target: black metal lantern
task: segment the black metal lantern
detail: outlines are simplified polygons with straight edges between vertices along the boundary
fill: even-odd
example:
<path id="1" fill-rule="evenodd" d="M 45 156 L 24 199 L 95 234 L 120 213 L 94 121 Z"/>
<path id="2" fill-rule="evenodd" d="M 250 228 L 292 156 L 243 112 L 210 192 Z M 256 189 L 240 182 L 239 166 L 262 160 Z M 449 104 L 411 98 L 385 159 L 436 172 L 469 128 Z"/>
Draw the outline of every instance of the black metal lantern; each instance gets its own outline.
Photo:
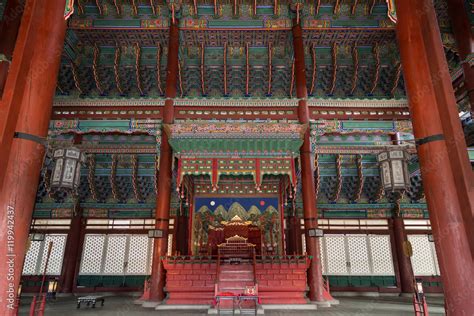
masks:
<path id="1" fill-rule="evenodd" d="M 85 163 L 86 159 L 85 154 L 75 147 L 71 147 L 67 148 L 63 148 L 55 149 L 53 153 L 54 166 L 51 177 L 51 184 L 50 186 L 52 191 L 58 191 L 63 190 L 75 192 L 78 188 L 80 183 L 80 171 L 82 163 Z"/>
<path id="2" fill-rule="evenodd" d="M 377 159 L 379 163 L 380 168 L 381 178 L 382 184 L 385 191 L 396 192 L 402 192 L 408 188 L 410 179 L 408 172 L 408 163 L 407 165 L 408 156 L 407 152 L 402 149 L 397 150 L 390 150 L 379 153 Z"/>

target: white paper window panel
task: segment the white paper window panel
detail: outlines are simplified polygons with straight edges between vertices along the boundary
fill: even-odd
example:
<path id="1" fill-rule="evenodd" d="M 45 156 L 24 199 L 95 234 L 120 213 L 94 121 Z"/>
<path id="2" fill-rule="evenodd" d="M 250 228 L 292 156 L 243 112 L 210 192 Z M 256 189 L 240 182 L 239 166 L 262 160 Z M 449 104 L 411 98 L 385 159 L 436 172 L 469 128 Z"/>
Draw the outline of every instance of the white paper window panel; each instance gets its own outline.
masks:
<path id="1" fill-rule="evenodd" d="M 436 254 L 433 246 L 431 242 L 429 242 L 427 235 L 408 235 L 408 239 L 412 246 L 413 254 L 411 260 L 413 271 L 416 276 L 422 276 L 439 275 L 439 269 L 435 258 Z"/>
<path id="2" fill-rule="evenodd" d="M 153 260 L 154 248 L 154 240 L 153 238 L 149 238 L 149 244 L 148 261 L 148 273 L 146 274 L 151 274 Z"/>
<path id="3" fill-rule="evenodd" d="M 42 246 L 42 242 L 38 241 L 31 241 L 29 244 L 29 248 L 25 257 L 25 259 L 23 267 L 23 274 L 26 275 L 34 275 L 37 273 L 38 259 L 41 247 Z"/>
<path id="4" fill-rule="evenodd" d="M 40 274 L 43 273 L 47 258 L 48 247 L 50 242 L 52 242 L 52 247 L 47 269 L 47 275 L 60 275 L 62 267 L 67 236 L 66 234 L 53 234 L 51 235 L 46 235 L 43 244 L 44 244 L 42 258 L 40 266 Z"/>
<path id="5" fill-rule="evenodd" d="M 371 273 L 369 258 L 369 254 L 367 244 L 367 236 L 346 236 L 347 240 L 350 266 L 349 264 L 350 274 L 353 275 L 370 275 Z"/>
<path id="6" fill-rule="evenodd" d="M 358 234 L 356 235 L 327 235 L 320 239 L 321 249 L 321 258 L 323 267 L 323 273 L 329 275 L 395 275 L 393 266 L 393 262 L 389 235 L 368 235 Z"/>
<path id="7" fill-rule="evenodd" d="M 151 273 L 152 258 L 153 252 L 153 240 L 146 235 L 91 235 L 86 235 L 81 266 L 80 274 L 93 274 L 148 275 Z"/>
<path id="8" fill-rule="evenodd" d="M 332 275 L 346 275 L 348 274 L 346 253 L 345 236 L 332 235 L 328 235 L 324 237 L 325 241 L 325 246 L 327 258 L 327 274 Z"/>
<path id="9" fill-rule="evenodd" d="M 107 243 L 105 257 L 104 268 L 103 270 L 104 274 L 124 274 L 127 242 L 127 236 L 123 235 L 109 235 L 107 239 Z"/>
<path id="10" fill-rule="evenodd" d="M 326 272 L 326 265 L 327 267 L 325 252 L 326 254 L 325 247 L 324 238 L 318 238 L 318 240 L 320 248 L 320 257 L 322 273 L 324 274 L 328 274 Z"/>
<path id="11" fill-rule="evenodd" d="M 101 235 L 87 234 L 85 237 L 84 246 L 81 263 L 80 274 L 100 274 L 102 270 L 102 261 L 105 242 L 105 235 Z"/>
<path id="12" fill-rule="evenodd" d="M 372 275 L 395 275 L 393 264 L 393 260 L 390 240 L 390 236 L 386 235 L 368 235 L 369 240 L 369 244 L 371 256 L 372 270 Z"/>
<path id="13" fill-rule="evenodd" d="M 49 275 L 60 275 L 61 273 L 62 266 L 65 248 L 67 236 L 66 234 L 53 234 L 49 235 L 45 235 L 45 240 L 41 241 L 31 241 L 30 246 L 26 255 L 23 267 L 23 274 L 30 275 L 39 275 L 43 274 L 46 262 L 49 242 L 53 242 L 50 256 L 46 273 Z"/>
<path id="14" fill-rule="evenodd" d="M 127 265 L 127 274 L 138 274 L 140 275 L 147 274 L 148 270 L 148 249 L 150 237 L 149 239 L 147 235 L 130 235 L 129 238 L 129 247 Z"/>

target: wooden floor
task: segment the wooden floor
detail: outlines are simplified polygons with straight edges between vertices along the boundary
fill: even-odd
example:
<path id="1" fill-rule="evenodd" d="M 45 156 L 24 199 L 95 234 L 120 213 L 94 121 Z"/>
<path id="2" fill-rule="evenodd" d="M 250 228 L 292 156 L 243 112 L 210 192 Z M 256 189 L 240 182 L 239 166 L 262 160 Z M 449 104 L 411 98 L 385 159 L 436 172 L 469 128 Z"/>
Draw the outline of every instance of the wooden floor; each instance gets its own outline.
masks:
<path id="1" fill-rule="evenodd" d="M 265 311 L 265 315 L 279 316 L 288 315 L 294 316 L 303 315 L 332 315 L 336 316 L 349 315 L 354 316 L 377 315 L 387 316 L 394 315 L 402 315 L 413 316 L 413 309 L 410 298 L 401 297 L 335 297 L 340 301 L 340 305 L 327 308 L 320 308 L 315 311 Z M 94 310 L 85 306 L 78 310 L 76 308 L 76 304 L 77 300 L 73 297 L 59 298 L 56 301 L 48 303 L 45 315 L 50 316 L 65 316 L 88 315 L 117 316 L 148 315 L 152 314 L 157 315 L 183 316 L 188 315 L 207 315 L 206 311 L 157 311 L 152 309 L 148 309 L 132 304 L 135 298 L 131 297 L 123 297 L 113 296 L 111 297 L 106 297 L 104 307 L 97 306 Z M 428 297 L 430 315 L 444 315 L 443 302 L 443 297 Z M 23 299 L 20 311 L 20 315 L 28 315 L 29 305 L 31 299 L 27 297 Z"/>

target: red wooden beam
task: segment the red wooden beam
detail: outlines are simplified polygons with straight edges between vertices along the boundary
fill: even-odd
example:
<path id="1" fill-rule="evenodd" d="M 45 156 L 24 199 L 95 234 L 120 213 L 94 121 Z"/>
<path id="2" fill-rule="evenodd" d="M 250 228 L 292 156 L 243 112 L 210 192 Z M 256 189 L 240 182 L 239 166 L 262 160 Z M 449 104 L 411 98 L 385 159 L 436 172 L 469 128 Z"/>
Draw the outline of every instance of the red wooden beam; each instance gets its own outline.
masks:
<path id="1" fill-rule="evenodd" d="M 37 32 L 36 28 L 44 13 L 38 0 L 28 0 L 26 4 L 16 42 L 12 60 L 2 96 L 0 100 L 0 151 L 2 154 L 0 156 L 0 192 L 2 187 L 12 143 L 16 124 L 19 114 L 24 94 L 24 92 L 30 67 L 30 62 L 34 54 L 35 41 Z"/>

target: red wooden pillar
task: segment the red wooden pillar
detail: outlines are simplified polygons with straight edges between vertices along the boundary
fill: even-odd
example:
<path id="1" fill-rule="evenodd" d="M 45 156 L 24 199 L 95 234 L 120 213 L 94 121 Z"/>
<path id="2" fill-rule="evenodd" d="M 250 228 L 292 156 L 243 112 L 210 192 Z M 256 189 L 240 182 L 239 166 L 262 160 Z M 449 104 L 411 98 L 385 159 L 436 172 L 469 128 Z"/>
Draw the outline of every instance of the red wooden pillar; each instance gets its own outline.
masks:
<path id="1" fill-rule="evenodd" d="M 168 141 L 168 137 L 164 130 L 162 130 L 158 184 L 158 189 L 155 214 L 155 228 L 164 231 L 164 237 L 155 239 L 152 266 L 150 292 L 150 297 L 152 301 L 162 301 L 165 297 L 164 289 L 165 283 L 165 270 L 163 264 L 162 257 L 166 256 L 167 251 L 169 218 L 172 177 L 172 150 Z M 173 99 L 176 97 L 177 91 L 179 38 L 178 20 L 173 23 L 170 19 L 170 24 L 167 69 L 167 78 L 165 94 L 166 98 L 163 115 L 163 124 L 172 124 L 174 119 Z"/>
<path id="2" fill-rule="evenodd" d="M 396 0 L 398 21 L 397 32 L 402 64 L 415 136 L 418 144 L 418 154 L 431 223 L 440 266 L 446 302 L 447 315 L 474 315 L 474 288 L 471 283 L 474 278 L 473 262 L 470 247 L 470 241 L 474 237 L 472 233 L 473 226 L 472 215 L 473 173 L 468 161 L 466 146 L 459 120 L 451 81 L 444 54 L 432 0 Z"/>
<path id="3" fill-rule="evenodd" d="M 77 206 L 77 211 L 72 218 L 67 238 L 61 276 L 59 281 L 60 291 L 62 293 L 72 293 L 74 289 L 77 267 L 80 263 L 80 255 L 82 247 L 83 235 L 85 231 L 85 220 L 82 216 L 82 212 Z"/>
<path id="4" fill-rule="evenodd" d="M 403 218 L 398 216 L 390 220 L 391 228 L 393 231 L 393 235 L 395 250 L 400 282 L 400 288 L 402 293 L 414 293 L 413 284 L 414 276 L 412 267 L 410 257 L 406 256 L 404 250 L 404 244 L 407 239 L 404 227 Z"/>
<path id="5" fill-rule="evenodd" d="M 451 0 L 447 2 L 451 25 L 457 45 L 459 55 L 462 61 L 462 65 L 464 74 L 464 83 L 468 96 L 471 109 L 471 113 L 474 113 L 474 70 L 471 66 L 470 58 L 472 60 L 473 48 L 473 34 L 471 30 L 471 23 L 468 16 L 468 10 L 466 0 Z"/>
<path id="6" fill-rule="evenodd" d="M 16 0 L 8 0 L 3 14 L 3 19 L 0 25 L 0 54 L 4 54 L 7 58 L 11 60 L 13 53 L 18 32 L 24 8 L 24 1 Z M 8 72 L 9 66 L 9 62 L 0 62 L 0 99 L 3 92 L 3 90 L 6 80 Z"/>
<path id="7" fill-rule="evenodd" d="M 311 156 L 310 133 L 309 126 L 304 136 L 304 141 L 300 151 L 302 191 L 305 227 L 306 231 L 317 227 L 317 215 L 316 196 L 313 175 L 313 169 Z M 294 18 L 292 31 L 293 39 L 293 45 L 295 60 L 295 74 L 297 98 L 299 99 L 298 112 L 299 121 L 303 124 L 309 124 L 309 111 L 307 103 L 307 91 L 305 71 L 304 48 L 302 34 L 302 29 L 299 23 Z M 308 255 L 312 257 L 308 274 L 309 292 L 309 297 L 311 301 L 324 301 L 323 294 L 323 281 L 320 257 L 320 252 L 318 239 L 314 237 L 309 237 L 306 232 L 306 245 Z"/>
<path id="8" fill-rule="evenodd" d="M 15 299 L 20 280 L 37 188 L 41 168 L 45 150 L 44 145 L 37 142 L 47 134 L 59 67 L 61 54 L 63 47 L 66 28 L 66 23 L 63 16 L 65 4 L 64 0 L 51 0 L 42 2 L 41 7 L 36 7 L 41 13 L 34 29 L 36 39 L 34 43 L 34 49 L 37 53 L 33 55 L 26 80 L 26 86 L 21 104 L 15 104 L 19 111 L 15 129 L 19 136 L 11 141 L 11 150 L 6 152 L 8 162 L 6 166 L 1 165 L 5 172 L 4 184 L 0 196 L 0 241 L 0 259 L 0 309 L 3 315 L 14 315 L 12 305 Z M 24 29 L 22 24 L 18 41 L 25 40 Z M 29 59 L 18 61 L 17 68 L 22 62 L 27 63 Z M 7 82 L 6 88 L 18 89 L 13 87 Z M 16 47 L 23 44 L 17 42 Z M 34 16 L 36 12 L 29 12 Z"/>

